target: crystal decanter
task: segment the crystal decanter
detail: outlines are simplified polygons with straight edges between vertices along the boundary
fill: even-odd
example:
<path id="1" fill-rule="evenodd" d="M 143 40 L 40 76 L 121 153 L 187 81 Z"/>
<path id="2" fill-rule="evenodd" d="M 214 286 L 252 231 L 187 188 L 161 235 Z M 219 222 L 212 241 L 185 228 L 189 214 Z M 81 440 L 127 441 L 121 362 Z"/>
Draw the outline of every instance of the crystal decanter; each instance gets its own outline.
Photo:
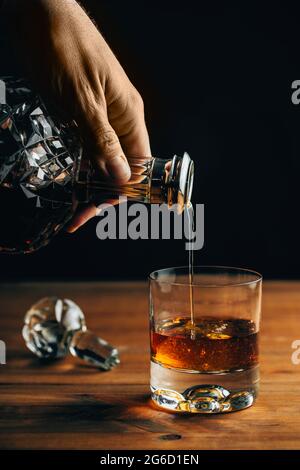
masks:
<path id="1" fill-rule="evenodd" d="M 168 160 L 151 157 L 134 157 L 128 158 L 131 169 L 131 179 L 124 185 L 118 185 L 103 180 L 94 168 L 82 156 L 82 147 L 80 137 L 76 123 L 63 122 L 25 80 L 11 77 L 0 78 L 0 203 L 2 219 L 0 234 L 0 252 L 15 253 L 30 253 L 47 244 L 56 233 L 70 220 L 79 204 L 93 202 L 97 205 L 107 200 L 125 196 L 130 200 L 148 203 L 166 203 L 170 206 L 176 204 L 183 209 L 190 199 L 193 185 L 193 163 L 187 153 L 180 157 L 176 156 Z"/>

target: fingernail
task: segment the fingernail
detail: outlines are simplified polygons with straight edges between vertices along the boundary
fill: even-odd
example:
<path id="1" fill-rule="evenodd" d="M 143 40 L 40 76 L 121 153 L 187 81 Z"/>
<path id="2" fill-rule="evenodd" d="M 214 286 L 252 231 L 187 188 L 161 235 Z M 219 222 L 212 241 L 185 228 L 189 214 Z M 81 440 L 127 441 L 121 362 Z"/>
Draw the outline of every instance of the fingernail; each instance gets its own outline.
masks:
<path id="1" fill-rule="evenodd" d="M 111 159 L 106 162 L 106 168 L 111 178 L 115 180 L 123 180 L 127 181 L 129 179 L 131 172 L 130 173 L 130 168 L 127 161 L 125 157 L 119 156 Z"/>

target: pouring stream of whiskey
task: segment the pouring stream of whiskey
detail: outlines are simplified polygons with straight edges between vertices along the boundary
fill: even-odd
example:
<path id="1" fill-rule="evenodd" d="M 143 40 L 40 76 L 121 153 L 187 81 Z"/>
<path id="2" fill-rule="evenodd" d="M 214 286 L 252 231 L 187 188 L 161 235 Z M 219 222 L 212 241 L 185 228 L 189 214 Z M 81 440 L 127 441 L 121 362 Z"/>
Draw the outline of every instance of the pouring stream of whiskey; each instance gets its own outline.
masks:
<path id="1" fill-rule="evenodd" d="M 194 269 L 194 256 L 193 249 L 189 246 L 189 292 L 190 308 L 191 334 L 191 338 L 194 339 L 195 337 L 195 328 L 194 307 L 194 295 L 193 291 Z M 194 228 L 194 213 L 193 206 L 190 201 L 187 207 L 188 226 L 189 238 L 190 244 L 191 242 L 192 235 Z"/>

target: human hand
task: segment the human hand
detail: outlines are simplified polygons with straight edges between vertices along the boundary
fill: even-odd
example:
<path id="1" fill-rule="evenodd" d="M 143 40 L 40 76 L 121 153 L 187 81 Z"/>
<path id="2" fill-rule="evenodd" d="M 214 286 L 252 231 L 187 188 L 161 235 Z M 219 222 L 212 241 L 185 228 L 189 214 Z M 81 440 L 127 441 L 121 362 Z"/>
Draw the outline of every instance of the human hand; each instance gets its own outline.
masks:
<path id="1" fill-rule="evenodd" d="M 42 94 L 50 98 L 60 109 L 68 119 L 75 119 L 81 131 L 85 153 L 106 179 L 110 179 L 118 185 L 128 181 L 131 173 L 126 156 L 151 156 L 149 140 L 144 118 L 143 100 L 128 78 L 122 67 L 98 30 L 91 20 L 75 0 L 8 0 L 6 4 L 6 10 L 11 23 L 17 52 L 22 59 L 27 72 Z M 76 214 L 68 228 L 71 233 L 97 213 L 96 207 L 89 205 Z"/>

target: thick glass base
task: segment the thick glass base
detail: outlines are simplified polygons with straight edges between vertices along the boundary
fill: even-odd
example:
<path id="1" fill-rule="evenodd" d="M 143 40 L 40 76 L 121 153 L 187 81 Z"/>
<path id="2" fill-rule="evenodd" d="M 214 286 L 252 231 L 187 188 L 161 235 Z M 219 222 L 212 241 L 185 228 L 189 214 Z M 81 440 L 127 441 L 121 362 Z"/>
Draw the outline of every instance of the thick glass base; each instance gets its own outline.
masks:
<path id="1" fill-rule="evenodd" d="M 206 373 L 194 371 L 179 370 L 165 367 L 151 360 L 151 397 L 155 404 L 163 409 L 177 412 L 210 414 L 237 411 L 250 407 L 254 402 L 258 394 L 259 384 L 259 365 L 246 370 Z"/>

